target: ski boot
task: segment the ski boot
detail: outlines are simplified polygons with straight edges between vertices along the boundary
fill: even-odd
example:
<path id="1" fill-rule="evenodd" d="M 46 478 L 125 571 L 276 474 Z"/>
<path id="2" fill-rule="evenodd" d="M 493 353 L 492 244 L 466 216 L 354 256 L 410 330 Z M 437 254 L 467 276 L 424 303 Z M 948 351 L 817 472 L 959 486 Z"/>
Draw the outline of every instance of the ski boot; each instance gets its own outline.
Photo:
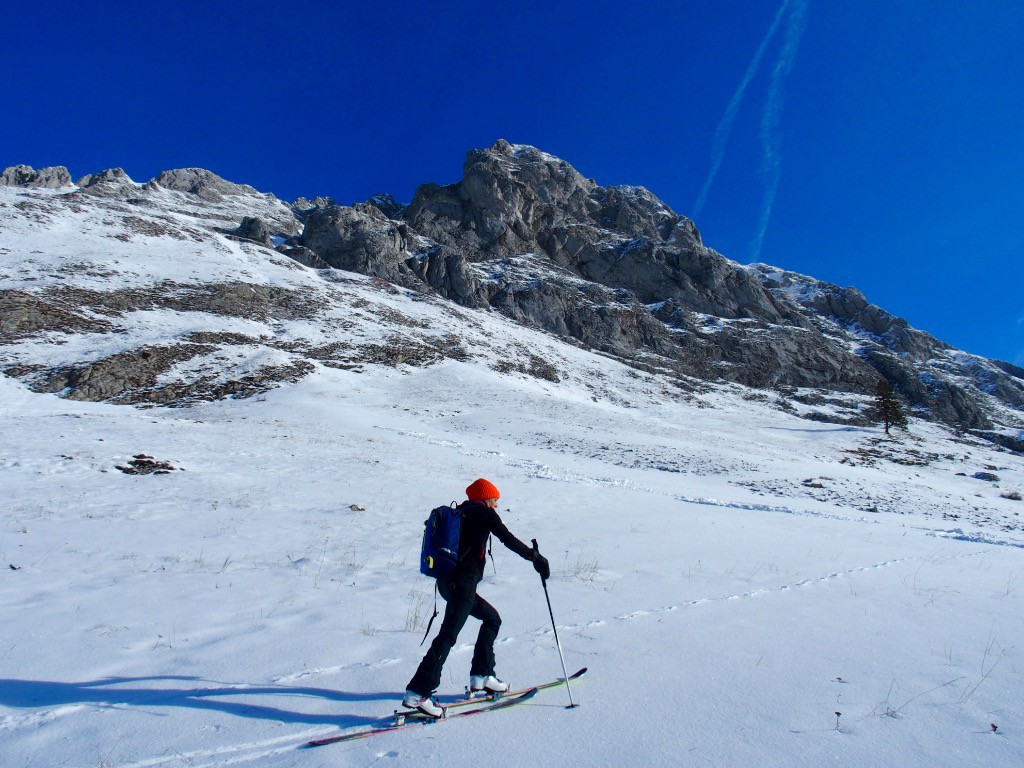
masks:
<path id="1" fill-rule="evenodd" d="M 403 702 L 403 706 L 415 710 L 425 716 L 434 719 L 443 718 L 446 713 L 445 708 L 441 706 L 437 701 L 430 696 L 423 696 L 411 690 L 407 690 Z M 398 717 L 396 715 L 396 724 L 402 724 L 397 722 Z"/>
<path id="2" fill-rule="evenodd" d="M 479 698 L 486 697 L 491 699 L 495 699 L 499 698 L 510 689 L 510 685 L 492 675 L 483 676 L 471 675 L 470 685 L 467 689 L 467 694 L 468 698 Z"/>

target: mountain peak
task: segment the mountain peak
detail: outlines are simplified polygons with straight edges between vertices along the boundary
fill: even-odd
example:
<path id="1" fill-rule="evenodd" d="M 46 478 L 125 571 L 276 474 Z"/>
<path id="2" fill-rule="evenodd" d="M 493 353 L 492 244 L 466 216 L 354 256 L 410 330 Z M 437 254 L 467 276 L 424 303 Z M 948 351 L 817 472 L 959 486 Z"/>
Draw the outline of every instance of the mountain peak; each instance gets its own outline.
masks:
<path id="1" fill-rule="evenodd" d="M 121 167 L 116 168 L 107 169 L 97 173 L 85 175 L 75 182 L 76 186 L 83 188 L 87 188 L 102 184 L 112 183 L 115 184 L 133 184 L 135 183 Z"/>
<path id="2" fill-rule="evenodd" d="M 228 181 L 208 170 L 200 168 L 183 168 L 164 171 L 154 178 L 152 182 L 166 189 L 194 194 L 203 199 L 216 202 L 220 200 L 225 195 L 259 195 L 259 191 L 248 185 L 236 184 Z"/>
<path id="3" fill-rule="evenodd" d="M 504 139 L 498 139 L 488 150 L 492 152 L 510 157 L 560 164 L 565 163 L 562 159 L 543 151 L 532 145 L 526 144 L 513 144 Z"/>

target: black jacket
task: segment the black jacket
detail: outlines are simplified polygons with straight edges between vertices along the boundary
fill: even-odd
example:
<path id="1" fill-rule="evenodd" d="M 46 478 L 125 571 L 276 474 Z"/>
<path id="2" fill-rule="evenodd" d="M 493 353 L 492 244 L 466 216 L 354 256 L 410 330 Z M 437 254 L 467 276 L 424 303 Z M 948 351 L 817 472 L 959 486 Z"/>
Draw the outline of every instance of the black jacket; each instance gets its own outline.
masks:
<path id="1" fill-rule="evenodd" d="M 462 515 L 459 551 L 459 562 L 455 572 L 465 574 L 472 573 L 482 578 L 486 562 L 486 547 L 488 535 L 492 534 L 508 548 L 525 559 L 533 560 L 533 549 L 514 536 L 505 526 L 497 512 L 481 502 L 467 501 L 459 505 Z"/>

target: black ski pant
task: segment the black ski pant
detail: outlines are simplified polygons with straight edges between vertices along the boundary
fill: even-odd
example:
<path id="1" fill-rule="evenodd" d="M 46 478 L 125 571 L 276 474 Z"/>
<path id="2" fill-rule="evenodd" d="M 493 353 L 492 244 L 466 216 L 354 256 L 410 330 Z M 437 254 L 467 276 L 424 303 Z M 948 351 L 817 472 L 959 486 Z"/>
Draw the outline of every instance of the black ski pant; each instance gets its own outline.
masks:
<path id="1" fill-rule="evenodd" d="M 408 685 L 408 689 L 422 696 L 429 696 L 439 687 L 443 666 L 469 616 L 476 618 L 482 622 L 478 633 L 471 665 L 470 674 L 484 676 L 493 675 L 495 663 L 493 647 L 501 625 L 501 619 L 494 607 L 475 592 L 481 576 L 475 573 L 437 579 L 438 591 L 447 603 L 440 629 Z"/>

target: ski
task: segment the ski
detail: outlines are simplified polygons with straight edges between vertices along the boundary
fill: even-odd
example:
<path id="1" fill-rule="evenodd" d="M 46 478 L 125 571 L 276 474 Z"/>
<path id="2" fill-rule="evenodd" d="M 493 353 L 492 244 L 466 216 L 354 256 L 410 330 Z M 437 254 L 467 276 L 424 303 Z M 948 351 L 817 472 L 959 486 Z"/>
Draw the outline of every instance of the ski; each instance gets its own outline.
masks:
<path id="1" fill-rule="evenodd" d="M 560 678 L 554 681 L 532 686 L 519 690 L 506 692 L 496 697 L 463 698 L 449 702 L 441 702 L 442 707 L 446 709 L 459 708 L 475 704 L 485 703 L 493 701 L 499 701 L 504 698 L 520 695 L 530 690 L 535 689 L 539 691 L 566 684 L 565 678 Z M 413 717 L 419 714 L 417 710 L 396 710 L 395 717 Z M 588 668 L 584 667 L 568 677 L 569 681 L 574 681 L 586 673 Z"/>
<path id="2" fill-rule="evenodd" d="M 533 698 L 538 692 L 538 688 L 532 688 L 512 696 L 506 695 L 496 702 L 489 705 L 468 710 L 439 718 L 409 718 L 398 725 L 394 724 L 365 730 L 346 733 L 335 736 L 313 740 L 304 745 L 305 749 L 365 738 L 380 734 L 405 730 L 444 722 L 455 719 L 506 709 Z"/>

